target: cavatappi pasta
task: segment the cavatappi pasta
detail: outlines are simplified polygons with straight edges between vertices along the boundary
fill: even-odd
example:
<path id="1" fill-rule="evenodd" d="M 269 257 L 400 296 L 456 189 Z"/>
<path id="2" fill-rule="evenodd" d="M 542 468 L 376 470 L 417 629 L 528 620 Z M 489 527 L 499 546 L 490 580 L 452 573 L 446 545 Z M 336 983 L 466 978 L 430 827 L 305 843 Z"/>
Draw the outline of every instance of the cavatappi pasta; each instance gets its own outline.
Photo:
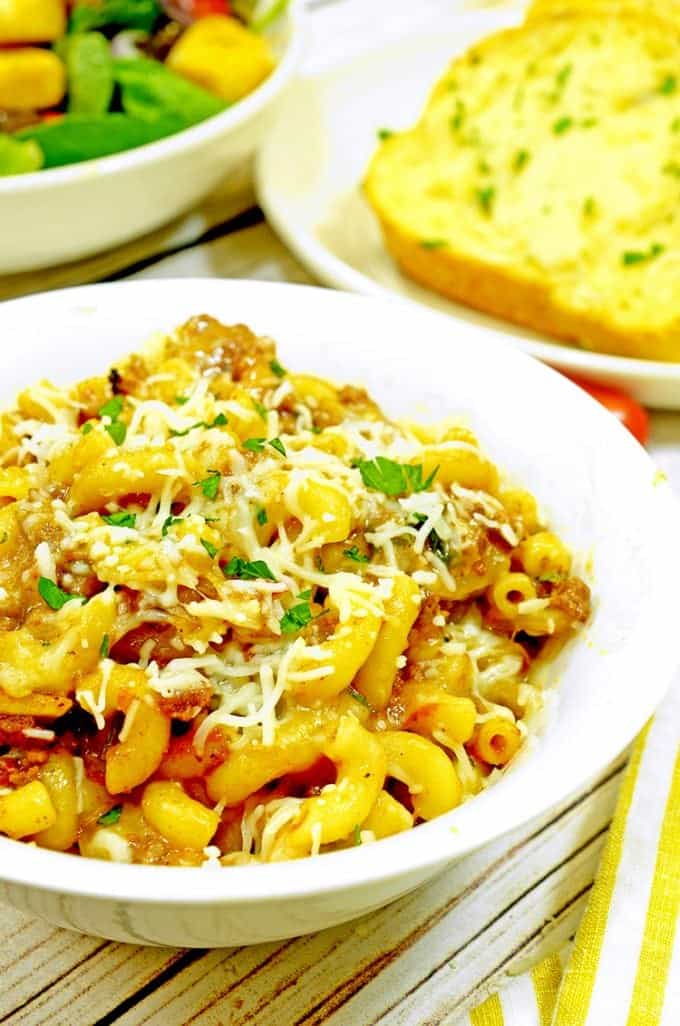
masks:
<path id="1" fill-rule="evenodd" d="M 183 865 L 226 865 L 293 858 L 384 838 L 449 811 L 484 787 L 524 744 L 528 719 L 542 705 L 537 671 L 589 616 L 589 588 L 572 574 L 570 553 L 542 523 L 532 496 L 506 485 L 469 430 L 454 423 L 429 428 L 390 422 L 361 388 L 339 387 L 279 365 L 272 341 L 202 315 L 100 376 L 63 389 L 44 382 L 23 392 L 0 422 L 0 832 L 44 847 L 123 862 Z"/>

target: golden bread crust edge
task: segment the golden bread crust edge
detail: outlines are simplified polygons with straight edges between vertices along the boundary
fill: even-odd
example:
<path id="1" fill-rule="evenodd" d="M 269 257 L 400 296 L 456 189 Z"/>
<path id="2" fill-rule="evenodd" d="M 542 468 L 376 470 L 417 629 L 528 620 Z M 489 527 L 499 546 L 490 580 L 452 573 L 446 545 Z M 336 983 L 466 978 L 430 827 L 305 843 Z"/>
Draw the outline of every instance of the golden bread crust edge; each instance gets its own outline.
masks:
<path id="1" fill-rule="evenodd" d="M 403 273 L 420 284 L 450 299 L 483 312 L 596 352 L 626 357 L 667 362 L 680 362 L 680 332 L 677 328 L 672 332 L 625 332 L 606 320 L 591 313 L 576 311 L 556 302 L 547 284 L 512 272 L 509 268 L 496 267 L 446 249 L 428 250 L 393 223 L 379 217 L 387 248 Z"/>

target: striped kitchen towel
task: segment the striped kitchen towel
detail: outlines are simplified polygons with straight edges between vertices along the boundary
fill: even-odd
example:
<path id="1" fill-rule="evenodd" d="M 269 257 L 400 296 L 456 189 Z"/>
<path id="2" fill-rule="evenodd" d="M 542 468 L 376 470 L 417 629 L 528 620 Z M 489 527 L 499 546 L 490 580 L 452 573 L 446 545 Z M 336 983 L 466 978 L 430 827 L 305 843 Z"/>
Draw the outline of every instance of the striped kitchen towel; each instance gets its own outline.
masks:
<path id="1" fill-rule="evenodd" d="M 680 912 L 680 680 L 634 745 L 603 856 L 586 910 L 572 946 L 537 965 L 531 972 L 517 977 L 458 1022 L 459 1026 L 680 1026 L 680 930 L 676 929 Z"/>

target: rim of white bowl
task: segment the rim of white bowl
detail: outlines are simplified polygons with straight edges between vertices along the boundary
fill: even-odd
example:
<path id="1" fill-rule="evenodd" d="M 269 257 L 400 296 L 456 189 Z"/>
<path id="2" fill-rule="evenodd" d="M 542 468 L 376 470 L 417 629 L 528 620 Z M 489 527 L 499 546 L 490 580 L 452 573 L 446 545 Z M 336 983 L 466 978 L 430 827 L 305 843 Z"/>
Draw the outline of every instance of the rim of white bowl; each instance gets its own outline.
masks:
<path id="1" fill-rule="evenodd" d="M 159 140 L 118 153 L 53 168 L 22 174 L 0 177 L 0 197 L 6 194 L 29 192 L 42 186 L 51 187 L 71 184 L 82 178 L 90 178 L 94 174 L 117 173 L 162 159 L 179 150 L 190 151 L 212 138 L 239 127 L 264 108 L 285 88 L 298 68 L 304 49 L 305 0 L 290 0 L 289 6 L 282 16 L 289 24 L 289 37 L 283 55 L 268 78 L 252 92 L 222 112 Z"/>
<path id="2" fill-rule="evenodd" d="M 514 773 L 460 807 L 412 830 L 371 844 L 293 861 L 221 868 L 152 866 L 121 864 L 52 851 L 1 836 L 0 841 L 0 882 L 82 898 L 175 906 L 216 904 L 224 907 L 249 901 L 260 904 L 359 888 L 413 874 L 418 882 L 433 867 L 438 868 L 536 819 L 555 811 L 601 774 L 638 734 L 663 697 L 677 669 L 680 655 L 675 639 L 674 585 L 665 572 L 660 583 L 668 580 L 666 596 L 659 594 L 653 607 L 657 629 L 650 677 L 637 692 L 635 704 L 607 731 L 602 732 L 598 746 L 580 751 L 567 775 L 563 770 L 550 797 L 521 783 L 513 788 Z M 392 297 L 387 300 L 290 283 L 190 278 L 101 284 L 60 290 L 8 301 L 0 309 L 32 305 L 60 305 L 63 295 L 92 308 L 98 291 L 144 290 L 160 293 L 166 288 L 203 289 L 208 282 L 225 290 L 313 292 L 332 308 L 333 303 L 390 307 L 414 310 L 413 305 Z M 531 375 L 549 376 L 568 404 L 599 420 L 599 444 L 625 450 L 628 467 L 652 481 L 656 467 L 647 453 L 608 412 L 560 373 L 515 349 L 509 349 L 502 333 L 490 331 L 481 344 L 508 355 Z M 667 537 L 676 532 L 680 508 L 668 484 L 654 486 L 655 536 Z M 442 314 L 420 309 L 418 319 L 442 320 Z M 680 554 L 669 552 L 666 572 L 674 561 L 680 573 Z M 470 821 L 475 825 L 470 837 L 465 830 Z M 519 790 L 521 805 L 511 800 Z"/>

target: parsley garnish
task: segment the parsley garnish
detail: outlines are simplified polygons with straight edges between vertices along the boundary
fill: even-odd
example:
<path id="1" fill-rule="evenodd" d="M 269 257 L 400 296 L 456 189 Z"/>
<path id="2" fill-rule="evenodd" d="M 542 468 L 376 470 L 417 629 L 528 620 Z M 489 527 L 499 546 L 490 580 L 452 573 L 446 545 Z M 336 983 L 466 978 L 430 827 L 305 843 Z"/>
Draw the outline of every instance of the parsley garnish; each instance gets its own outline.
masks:
<path id="1" fill-rule="evenodd" d="M 221 475 L 219 471 L 213 470 L 209 470 L 207 477 L 200 481 L 194 483 L 194 487 L 200 487 L 204 497 L 213 500 L 217 497 Z"/>
<path id="2" fill-rule="evenodd" d="M 384 141 L 390 138 L 394 133 L 393 131 L 387 128 L 379 128 L 376 133 L 379 140 Z"/>
<path id="3" fill-rule="evenodd" d="M 116 805 L 100 816 L 97 821 L 98 824 L 104 826 L 109 826 L 117 824 L 121 816 L 123 805 Z"/>
<path id="4" fill-rule="evenodd" d="M 312 594 L 312 589 L 308 588 L 298 594 L 297 598 L 301 600 L 307 601 L 311 598 Z"/>
<path id="5" fill-rule="evenodd" d="M 284 457 L 288 456 L 287 455 L 285 448 L 280 438 L 276 437 L 268 441 L 269 445 L 278 452 Z"/>
<path id="6" fill-rule="evenodd" d="M 677 88 L 677 78 L 673 75 L 668 75 L 659 86 L 658 92 L 663 95 L 669 95 L 674 93 Z"/>
<path id="7" fill-rule="evenodd" d="M 200 542 L 212 560 L 214 559 L 218 552 L 218 548 L 209 541 L 201 537 Z"/>
<path id="8" fill-rule="evenodd" d="M 556 121 L 553 125 L 553 133 L 557 135 L 563 134 L 571 128 L 573 124 L 573 119 L 568 116 L 564 116 Z"/>
<path id="9" fill-rule="evenodd" d="M 38 590 L 40 595 L 49 607 L 58 611 L 68 602 L 72 600 L 79 600 L 86 603 L 86 598 L 80 595 L 73 595 L 66 592 L 59 588 L 55 582 L 45 577 L 40 577 L 38 583 Z"/>
<path id="10" fill-rule="evenodd" d="M 663 253 L 666 247 L 659 243 L 653 243 L 648 251 L 625 251 L 622 255 L 622 262 L 624 266 L 631 266 L 649 261 L 657 257 Z"/>
<path id="11" fill-rule="evenodd" d="M 359 824 L 355 824 L 353 831 L 353 841 L 355 846 L 361 846 L 362 842 L 361 837 L 361 833 Z"/>
<path id="12" fill-rule="evenodd" d="M 267 421 L 268 414 L 268 410 L 265 406 L 253 397 L 250 397 L 254 408 L 263 421 Z"/>
<path id="13" fill-rule="evenodd" d="M 183 431 L 170 430 L 169 437 L 181 437 L 185 436 L 191 431 L 198 428 L 205 428 L 207 429 L 228 424 L 228 419 L 224 413 L 219 413 L 212 422 L 208 423 L 204 421 L 198 421 Z"/>
<path id="14" fill-rule="evenodd" d="M 263 451 L 266 440 L 264 437 L 253 437 L 246 439 L 243 443 L 243 448 L 251 452 L 260 453 Z"/>
<path id="15" fill-rule="evenodd" d="M 358 563 L 366 563 L 370 562 L 370 558 L 359 550 L 357 546 L 353 546 L 350 548 L 344 550 L 343 554 L 350 559 Z"/>
<path id="16" fill-rule="evenodd" d="M 276 358 L 275 358 L 270 361 L 270 368 L 275 375 L 280 378 L 286 375 L 287 371 L 279 362 Z"/>
<path id="17" fill-rule="evenodd" d="M 590 217 L 594 215 L 596 211 L 596 202 L 593 196 L 586 198 L 583 205 L 583 214 Z"/>
<path id="18" fill-rule="evenodd" d="M 350 686 L 347 690 L 350 696 L 355 700 L 369 709 L 371 708 L 370 704 L 364 695 L 355 688 Z"/>
<path id="19" fill-rule="evenodd" d="M 88 421 L 84 423 L 81 429 L 82 434 L 85 435 L 89 434 L 93 430 L 94 426 L 93 421 Z"/>
<path id="20" fill-rule="evenodd" d="M 431 551 L 447 565 L 450 558 L 448 547 L 433 527 L 429 533 L 427 539 L 427 544 Z M 419 527 L 423 525 L 427 520 L 427 516 L 421 513 L 414 513 L 413 518 L 414 526 Z"/>
<path id="21" fill-rule="evenodd" d="M 130 513 L 124 510 L 105 515 L 101 515 L 103 520 L 108 524 L 112 526 L 128 528 L 134 528 L 136 521 L 136 514 Z"/>
<path id="22" fill-rule="evenodd" d="M 234 556 L 226 565 L 222 567 L 222 571 L 225 577 L 234 577 L 244 580 L 249 580 L 264 579 L 273 581 L 277 580 L 268 565 L 263 560 L 248 561 L 244 560 L 240 557 Z"/>
<path id="23" fill-rule="evenodd" d="M 558 87 L 564 87 L 566 84 L 572 72 L 573 68 L 572 64 L 567 64 L 557 73 L 556 78 L 556 83 Z"/>
<path id="24" fill-rule="evenodd" d="M 162 537 L 166 537 L 168 532 L 169 528 L 176 524 L 181 522 L 183 518 L 179 517 L 174 517 L 170 514 L 163 523 L 161 533 Z"/>
<path id="25" fill-rule="evenodd" d="M 99 417 L 109 416 L 112 421 L 115 421 L 121 414 L 123 406 L 123 402 L 120 397 L 116 396 L 104 404 L 99 410 Z"/>
<path id="26" fill-rule="evenodd" d="M 449 121 L 449 125 L 452 131 L 456 132 L 459 131 L 463 124 L 465 117 L 465 104 L 459 99 L 456 100 L 455 112 Z"/>
<path id="27" fill-rule="evenodd" d="M 312 613 L 308 602 L 304 601 L 289 608 L 280 621 L 280 625 L 282 633 L 293 633 L 298 631 L 308 625 L 312 619 Z"/>
<path id="28" fill-rule="evenodd" d="M 105 429 L 116 444 L 120 446 L 125 439 L 127 429 L 124 422 L 118 420 L 123 408 L 123 401 L 119 396 L 115 396 L 101 407 L 99 411 L 99 417 L 109 417 L 110 423 L 105 425 Z"/>
<path id="29" fill-rule="evenodd" d="M 110 648 L 110 639 L 108 634 L 104 634 L 100 646 L 100 657 L 105 660 L 108 657 Z"/>
<path id="30" fill-rule="evenodd" d="M 317 555 L 315 559 L 315 564 L 318 571 L 322 573 L 326 573 L 323 561 L 320 555 Z"/>
<path id="31" fill-rule="evenodd" d="M 178 395 L 174 397 L 175 403 L 179 405 L 183 405 L 189 402 L 189 396 Z"/>
<path id="32" fill-rule="evenodd" d="M 422 239 L 419 244 L 422 249 L 429 250 L 437 250 L 446 247 L 447 243 L 445 239 Z"/>
<path id="33" fill-rule="evenodd" d="M 521 171 L 527 164 L 530 158 L 530 154 L 528 150 L 524 149 L 520 149 L 515 155 L 513 162 L 513 168 L 515 172 Z"/>
<path id="34" fill-rule="evenodd" d="M 127 429 L 125 423 L 121 421 L 114 421 L 110 424 L 104 426 L 112 439 L 117 445 L 121 445 L 125 439 Z"/>
<path id="35" fill-rule="evenodd" d="M 496 189 L 492 186 L 488 186 L 488 187 L 477 190 L 476 195 L 477 200 L 482 209 L 485 213 L 490 214 L 492 210 L 493 203 L 496 195 Z"/>
<path id="36" fill-rule="evenodd" d="M 360 471 L 364 483 L 367 487 L 384 493 L 390 496 L 397 496 L 410 492 L 420 492 L 429 488 L 433 481 L 439 468 L 435 468 L 426 480 L 423 480 L 423 465 L 400 464 L 380 455 L 372 460 L 358 460 L 356 465 Z"/>
<path id="37" fill-rule="evenodd" d="M 265 525 L 268 521 L 267 513 L 265 507 L 260 507 L 257 511 L 256 516 L 257 522 L 261 525 Z"/>

